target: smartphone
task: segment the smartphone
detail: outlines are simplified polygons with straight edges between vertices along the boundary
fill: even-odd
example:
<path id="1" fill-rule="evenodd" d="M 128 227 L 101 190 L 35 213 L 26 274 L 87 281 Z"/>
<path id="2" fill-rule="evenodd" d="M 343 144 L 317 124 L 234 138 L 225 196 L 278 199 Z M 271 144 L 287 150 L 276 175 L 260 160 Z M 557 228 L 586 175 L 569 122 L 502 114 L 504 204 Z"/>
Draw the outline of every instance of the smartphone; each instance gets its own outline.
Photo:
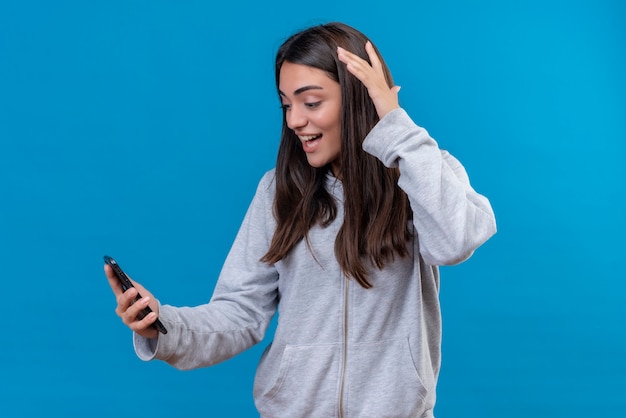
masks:
<path id="1" fill-rule="evenodd" d="M 134 287 L 132 283 L 128 277 L 124 272 L 116 261 L 112 257 L 105 255 L 104 258 L 104 262 L 110 266 L 119 280 L 121 284 L 124 292 L 129 288 Z M 155 328 L 161 333 L 166 334 L 167 330 L 160 320 L 158 319 L 151 325 Z M 148 306 L 139 313 L 138 318 L 141 319 L 145 317 L 148 314 L 152 312 L 152 309 Z M 135 299 L 135 302 L 143 297 L 138 293 Z"/>

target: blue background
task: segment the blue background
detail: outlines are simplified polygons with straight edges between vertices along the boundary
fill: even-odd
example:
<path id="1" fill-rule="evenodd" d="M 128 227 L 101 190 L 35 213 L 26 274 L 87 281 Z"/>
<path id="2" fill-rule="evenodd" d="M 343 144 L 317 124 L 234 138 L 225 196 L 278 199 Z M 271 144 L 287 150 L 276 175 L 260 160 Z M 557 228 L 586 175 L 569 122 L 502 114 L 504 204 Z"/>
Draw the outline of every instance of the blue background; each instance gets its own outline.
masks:
<path id="1" fill-rule="evenodd" d="M 491 199 L 500 231 L 466 263 L 442 269 L 443 365 L 439 383 L 437 417 L 609 417 L 626 415 L 626 276 L 624 272 L 626 193 L 626 7 L 622 1 L 406 1 L 226 2 L 213 5 L 203 1 L 0 1 L 0 254 L 2 286 L 0 349 L 0 416 L 17 416 L 256 416 L 251 394 L 254 369 L 266 341 L 230 361 L 208 369 L 180 372 L 160 362 L 143 363 L 134 356 L 129 332 L 114 314 L 115 301 L 102 273 L 102 254 L 112 254 L 132 277 L 149 287 L 163 303 L 193 305 L 208 301 L 224 259 L 261 175 L 273 166 L 280 132 L 280 111 L 273 81 L 273 56 L 280 43 L 291 33 L 313 24 L 339 19 L 360 29 L 379 46 L 401 88 L 401 103 L 417 122 L 465 164 L 475 188 Z"/>

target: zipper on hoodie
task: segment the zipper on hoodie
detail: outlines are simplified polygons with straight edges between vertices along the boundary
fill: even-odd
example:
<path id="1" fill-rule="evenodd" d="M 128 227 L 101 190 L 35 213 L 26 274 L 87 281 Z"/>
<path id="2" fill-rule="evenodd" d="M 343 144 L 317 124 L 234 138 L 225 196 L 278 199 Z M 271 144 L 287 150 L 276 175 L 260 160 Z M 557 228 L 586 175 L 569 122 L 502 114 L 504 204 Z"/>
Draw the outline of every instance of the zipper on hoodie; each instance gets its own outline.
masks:
<path id="1" fill-rule="evenodd" d="M 347 360 L 348 338 L 348 312 L 349 290 L 349 279 L 345 277 L 344 305 L 343 306 L 343 332 L 342 365 L 342 369 L 340 379 L 340 383 L 339 414 L 339 418 L 343 418 L 344 414 L 343 410 L 344 408 L 343 402 L 344 398 L 344 393 L 345 379 Z"/>

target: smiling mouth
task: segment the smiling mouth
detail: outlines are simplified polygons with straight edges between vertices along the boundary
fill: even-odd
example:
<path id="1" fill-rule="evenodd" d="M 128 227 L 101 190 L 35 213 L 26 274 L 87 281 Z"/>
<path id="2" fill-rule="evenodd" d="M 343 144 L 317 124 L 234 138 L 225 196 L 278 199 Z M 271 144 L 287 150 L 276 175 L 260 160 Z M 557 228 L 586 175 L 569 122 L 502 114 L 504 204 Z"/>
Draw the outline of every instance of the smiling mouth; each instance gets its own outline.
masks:
<path id="1" fill-rule="evenodd" d="M 318 148 L 319 142 L 323 135 L 321 134 L 317 134 L 313 135 L 298 135 L 298 137 L 301 141 L 304 152 L 310 153 L 316 151 Z"/>
<path id="2" fill-rule="evenodd" d="M 318 134 L 314 135 L 298 135 L 299 139 L 304 142 L 306 142 L 318 139 L 322 136 L 321 134 Z"/>

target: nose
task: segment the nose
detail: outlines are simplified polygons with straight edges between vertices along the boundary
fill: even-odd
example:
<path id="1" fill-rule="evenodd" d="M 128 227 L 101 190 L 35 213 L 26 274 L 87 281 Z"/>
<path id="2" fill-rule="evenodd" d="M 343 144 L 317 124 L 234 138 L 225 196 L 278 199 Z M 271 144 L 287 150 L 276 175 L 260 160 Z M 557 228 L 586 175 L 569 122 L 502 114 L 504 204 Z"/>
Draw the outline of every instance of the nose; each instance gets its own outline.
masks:
<path id="1" fill-rule="evenodd" d="M 291 106 L 286 112 L 285 115 L 287 126 L 291 129 L 295 131 L 302 128 L 307 125 L 308 121 L 305 114 L 299 109 L 295 106 Z"/>

